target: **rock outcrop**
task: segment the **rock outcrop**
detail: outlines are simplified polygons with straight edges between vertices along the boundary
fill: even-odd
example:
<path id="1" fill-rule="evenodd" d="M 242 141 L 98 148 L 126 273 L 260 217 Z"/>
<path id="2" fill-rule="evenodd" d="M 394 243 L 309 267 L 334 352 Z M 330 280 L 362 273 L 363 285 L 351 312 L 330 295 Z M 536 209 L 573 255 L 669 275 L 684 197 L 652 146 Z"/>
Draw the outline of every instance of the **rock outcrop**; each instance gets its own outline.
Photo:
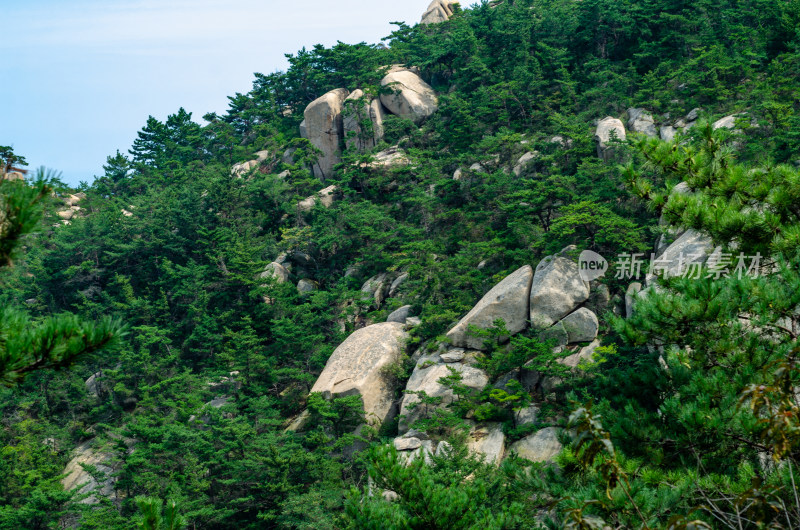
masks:
<path id="1" fill-rule="evenodd" d="M 364 163 L 362 167 L 379 168 L 390 169 L 388 168 L 409 166 L 411 162 L 404 150 L 403 150 L 397 146 L 394 146 L 374 154 L 371 162 Z"/>
<path id="2" fill-rule="evenodd" d="M 406 69 L 389 73 L 381 81 L 381 86 L 389 89 L 390 93 L 380 95 L 380 99 L 384 106 L 395 115 L 408 118 L 416 123 L 420 123 L 438 110 L 438 99 L 433 89 L 414 72 Z"/>
<path id="3" fill-rule="evenodd" d="M 433 0 L 429 5 L 427 9 L 423 15 L 420 23 L 425 25 L 439 23 L 447 21 L 453 14 L 453 5 L 461 3 L 453 0 Z"/>
<path id="4" fill-rule="evenodd" d="M 307 213 L 313 210 L 314 206 L 319 203 L 326 208 L 330 208 L 335 202 L 338 189 L 336 185 L 331 185 L 318 192 L 318 193 L 299 202 L 297 206 L 298 210 L 302 213 Z"/>
<path id="5" fill-rule="evenodd" d="M 707 260 L 715 248 L 710 237 L 691 229 L 685 232 L 658 257 L 653 264 L 653 273 L 647 275 L 646 282 L 650 286 L 655 280 L 657 275 L 663 275 L 669 277 L 700 274 L 700 268 Z"/>
<path id="6" fill-rule="evenodd" d="M 499 465 L 504 456 L 505 450 L 505 437 L 501 425 L 496 423 L 489 423 L 472 429 L 467 438 L 467 448 L 474 454 L 482 458 L 487 463 Z"/>
<path id="7" fill-rule="evenodd" d="M 519 158 L 516 163 L 512 171 L 515 176 L 520 177 L 525 171 L 528 165 L 536 159 L 540 153 L 533 151 L 526 153 Z"/>
<path id="8" fill-rule="evenodd" d="M 469 326 L 487 329 L 493 326 L 496 320 L 502 319 L 505 323 L 507 329 L 512 335 L 521 331 L 527 326 L 528 306 L 533 276 L 533 270 L 530 266 L 526 265 L 508 276 L 489 291 L 459 323 L 446 334 L 454 346 L 478 349 L 483 349 L 484 338 L 475 337 L 468 334 Z"/>
<path id="9" fill-rule="evenodd" d="M 311 280 L 305 279 L 301 279 L 297 285 L 298 292 L 301 294 L 307 294 L 318 290 L 319 287 L 317 283 Z"/>
<path id="10" fill-rule="evenodd" d="M 231 175 L 236 178 L 242 178 L 261 165 L 261 163 L 269 158 L 270 153 L 267 149 L 256 153 L 256 159 L 236 164 L 231 169 Z"/>
<path id="11" fill-rule="evenodd" d="M 406 393 L 402 400 L 400 411 L 401 419 L 399 427 L 401 432 L 405 432 L 419 419 L 428 416 L 435 408 L 445 406 L 453 402 L 454 397 L 453 391 L 439 382 L 440 379 L 451 375 L 451 369 L 459 372 L 462 378 L 461 384 L 476 391 L 482 390 L 489 382 L 488 375 L 483 371 L 472 366 L 466 357 L 463 358 L 465 362 L 451 363 L 444 363 L 438 354 L 423 355 L 418 361 L 406 386 Z M 423 392 L 428 396 L 442 399 L 436 406 L 422 404 L 417 406 L 420 401 L 419 392 Z"/>
<path id="12" fill-rule="evenodd" d="M 311 392 L 320 392 L 327 398 L 355 395 L 361 396 L 368 421 L 381 424 L 392 417 L 395 388 L 391 378 L 384 373 L 384 368 L 398 360 L 405 349 L 405 342 L 408 337 L 403 325 L 398 323 L 379 323 L 357 330 L 352 334 L 334 351 L 321 374 L 312 388 Z"/>
<path id="13" fill-rule="evenodd" d="M 560 453 L 563 447 L 558 438 L 558 429 L 554 427 L 548 427 L 518 441 L 511 445 L 509 452 L 517 455 L 522 458 L 535 462 L 545 463 L 554 461 L 555 457 Z"/>
<path id="14" fill-rule="evenodd" d="M 530 317 L 532 328 L 541 330 L 548 328 L 572 312 L 581 304 L 587 300 L 590 292 L 589 283 L 582 280 L 577 263 L 560 254 L 544 258 L 537 267 L 532 283 L 530 294 Z"/>
<path id="15" fill-rule="evenodd" d="M 637 108 L 632 108 L 627 110 L 628 122 L 628 128 L 633 132 L 643 134 L 650 137 L 657 137 L 658 133 L 653 116 L 643 109 Z"/>
<path id="16" fill-rule="evenodd" d="M 323 181 L 332 175 L 334 165 L 341 163 L 340 146 L 344 136 L 342 112 L 344 102 L 349 94 L 348 90 L 339 88 L 328 92 L 308 105 L 304 112 L 304 125 L 307 139 L 323 153 L 313 167 L 315 176 Z"/>
<path id="17" fill-rule="evenodd" d="M 387 293 L 390 288 L 392 281 L 391 276 L 387 273 L 382 273 L 368 279 L 361 287 L 361 292 L 373 299 L 376 307 L 380 307 L 385 299 Z"/>
<path id="18" fill-rule="evenodd" d="M 69 462 L 63 472 L 66 476 L 60 481 L 66 491 L 77 489 L 79 494 L 87 494 L 89 496 L 79 501 L 83 504 L 97 504 L 100 497 L 111 497 L 114 493 L 114 489 L 117 479 L 113 474 L 115 470 L 113 461 L 114 457 L 111 453 L 99 449 L 97 440 L 91 439 L 77 446 L 74 452 L 74 456 Z M 99 476 L 95 477 L 84 469 L 83 465 L 93 466 Z"/>
<path id="19" fill-rule="evenodd" d="M 344 106 L 343 132 L 347 147 L 363 152 L 367 151 L 375 147 L 383 139 L 384 133 L 383 123 L 385 115 L 385 110 L 379 98 L 366 99 L 363 90 L 357 89 L 345 99 Z M 363 124 L 370 123 L 371 130 L 366 130 Z"/>
<path id="20" fill-rule="evenodd" d="M 731 130 L 735 129 L 736 125 L 737 115 L 729 115 L 731 116 L 726 116 L 718 120 L 711 125 L 714 130 L 725 128 Z"/>
<path id="21" fill-rule="evenodd" d="M 612 138 L 621 141 L 625 141 L 627 136 L 625 128 L 621 120 L 611 117 L 607 117 L 598 123 L 595 134 L 595 139 L 597 143 L 598 156 L 604 160 L 608 161 L 612 159 L 614 150 L 611 144 Z"/>
<path id="22" fill-rule="evenodd" d="M 396 310 L 389 315 L 386 322 L 395 322 L 405 324 L 407 319 L 410 315 L 412 307 L 411 305 L 406 305 Z"/>
<path id="23" fill-rule="evenodd" d="M 264 272 L 261 273 L 260 278 L 263 279 L 274 279 L 278 283 L 285 283 L 289 281 L 290 275 L 289 271 L 281 264 L 276 262 L 272 262 L 266 266 Z"/>
<path id="24" fill-rule="evenodd" d="M 563 319 L 561 323 L 564 327 L 567 333 L 568 339 L 568 344 L 593 341 L 597 336 L 599 329 L 599 322 L 595 313 L 586 308 L 580 308 Z"/>

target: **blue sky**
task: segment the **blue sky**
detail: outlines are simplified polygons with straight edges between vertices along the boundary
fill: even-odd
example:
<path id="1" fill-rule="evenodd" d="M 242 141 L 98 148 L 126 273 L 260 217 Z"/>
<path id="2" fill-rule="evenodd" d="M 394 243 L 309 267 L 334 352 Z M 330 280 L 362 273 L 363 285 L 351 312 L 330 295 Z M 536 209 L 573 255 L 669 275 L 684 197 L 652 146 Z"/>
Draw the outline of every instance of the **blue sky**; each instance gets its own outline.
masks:
<path id="1" fill-rule="evenodd" d="M 225 112 L 229 95 L 250 90 L 254 72 L 269 73 L 286 68 L 284 54 L 317 44 L 377 42 L 392 31 L 391 21 L 418 22 L 430 0 L 289 0 L 0 0 L 0 20 L 4 21 L 0 49 L 0 145 L 10 145 L 34 167 L 44 166 L 63 172 L 63 179 L 73 185 L 101 174 L 106 158 L 119 150 L 125 153 L 150 114 L 162 120 L 184 106 L 198 122 L 207 111 Z"/>

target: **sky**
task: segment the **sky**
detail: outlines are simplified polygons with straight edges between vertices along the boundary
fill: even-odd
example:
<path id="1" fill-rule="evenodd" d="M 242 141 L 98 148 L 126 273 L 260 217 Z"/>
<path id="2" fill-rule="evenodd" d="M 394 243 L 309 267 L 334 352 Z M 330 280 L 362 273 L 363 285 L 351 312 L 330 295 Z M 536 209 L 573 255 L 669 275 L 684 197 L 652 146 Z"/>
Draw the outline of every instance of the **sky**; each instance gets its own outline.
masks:
<path id="1" fill-rule="evenodd" d="M 127 151 L 150 114 L 162 121 L 183 106 L 200 123 L 207 112 L 223 113 L 228 107 L 227 96 L 250 91 L 254 72 L 271 73 L 288 67 L 284 55 L 318 43 L 329 46 L 339 41 L 376 43 L 393 31 L 392 20 L 416 24 L 431 0 L 281 0 L 0 0 L 0 20 L 4 21 L 0 46 L 0 145 L 11 145 L 17 154 L 26 157 L 30 168 L 42 166 L 62 172 L 62 180 L 72 185 L 93 180 L 110 154 Z"/>

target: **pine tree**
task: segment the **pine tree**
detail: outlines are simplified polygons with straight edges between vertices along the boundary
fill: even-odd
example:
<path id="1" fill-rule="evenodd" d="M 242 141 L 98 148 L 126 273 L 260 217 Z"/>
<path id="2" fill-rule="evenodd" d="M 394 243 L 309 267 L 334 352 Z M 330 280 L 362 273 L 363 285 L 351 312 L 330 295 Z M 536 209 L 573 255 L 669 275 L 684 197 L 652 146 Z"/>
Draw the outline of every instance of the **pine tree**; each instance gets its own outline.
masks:
<path id="1" fill-rule="evenodd" d="M 0 311 L 0 383 L 10 385 L 31 371 L 47 368 L 61 368 L 72 364 L 79 356 L 96 352 L 113 344 L 122 335 L 122 325 L 108 317 L 96 323 L 82 322 L 76 315 L 64 314 L 35 321 L 21 311 L 11 307 L 2 307 Z M 30 185 L 19 182 L 0 182 L 0 267 L 9 267 L 13 265 L 17 250 L 25 237 L 38 229 L 42 216 L 42 205 L 51 192 L 46 171 L 40 169 L 37 179 Z"/>

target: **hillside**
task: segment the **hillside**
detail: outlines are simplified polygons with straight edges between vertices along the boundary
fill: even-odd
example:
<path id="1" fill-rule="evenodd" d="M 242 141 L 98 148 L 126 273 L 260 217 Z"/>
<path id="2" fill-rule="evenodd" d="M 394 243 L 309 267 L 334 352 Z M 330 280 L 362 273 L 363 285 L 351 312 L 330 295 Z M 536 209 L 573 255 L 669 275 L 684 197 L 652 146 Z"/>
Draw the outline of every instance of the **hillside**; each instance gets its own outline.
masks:
<path id="1" fill-rule="evenodd" d="M 70 190 L 48 172 L 21 174 L 19 159 L 2 152 L 8 177 L 0 179 L 0 242 L 16 240 L 13 196 L 22 196 L 43 213 L 37 229 L 21 240 L 21 248 L 0 246 L 0 388 L 0 529 L 97 528 L 287 529 L 624 528 L 800 528 L 796 468 L 800 457 L 800 273 L 800 2 L 793 0 L 720 1 L 510 0 L 467 6 L 435 0 L 418 25 L 402 24 L 380 44 L 340 44 L 297 51 L 286 72 L 255 75 L 252 92 L 232 95 L 227 113 L 195 117 L 181 108 L 162 122 L 150 116 L 128 152 L 112 154 L 94 183 Z M 16 341 L 54 314 L 60 319 L 65 354 L 37 369 L 13 365 Z M 607 262 L 605 275 L 590 275 L 586 257 Z"/>

